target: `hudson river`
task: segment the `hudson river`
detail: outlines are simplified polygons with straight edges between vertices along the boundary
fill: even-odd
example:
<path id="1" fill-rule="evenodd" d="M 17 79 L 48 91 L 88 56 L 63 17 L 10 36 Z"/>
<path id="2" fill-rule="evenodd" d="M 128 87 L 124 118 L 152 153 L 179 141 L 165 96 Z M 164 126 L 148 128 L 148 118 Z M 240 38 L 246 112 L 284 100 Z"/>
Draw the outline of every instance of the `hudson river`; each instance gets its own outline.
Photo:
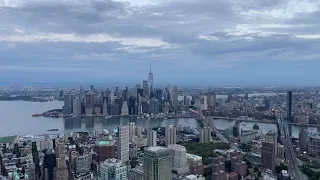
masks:
<path id="1" fill-rule="evenodd" d="M 184 125 L 196 127 L 200 124 L 194 119 L 172 119 L 162 120 L 150 119 L 122 118 L 112 118 L 108 119 L 102 118 L 67 119 L 59 118 L 31 117 L 32 114 L 45 112 L 45 111 L 62 107 L 63 101 L 42 102 L 8 101 L 0 101 L 0 136 L 21 135 L 53 133 L 46 131 L 50 129 L 58 129 L 60 133 L 68 133 L 79 130 L 96 130 L 100 131 L 103 129 L 112 129 L 117 127 L 121 124 L 126 125 L 130 122 L 135 122 L 137 126 L 141 126 L 142 128 L 163 127 L 171 124 L 174 125 Z M 214 124 L 218 129 L 223 130 L 231 126 L 233 126 L 234 122 L 225 120 L 214 120 Z M 276 124 L 271 124 L 257 123 L 263 133 L 267 133 L 270 130 L 276 130 Z M 241 123 L 241 128 L 245 130 L 252 129 L 254 123 L 248 122 L 245 124 Z M 320 128 L 313 127 L 309 127 L 307 131 L 314 133 L 320 133 Z M 294 137 L 298 137 L 300 127 L 293 127 L 293 133 Z"/>

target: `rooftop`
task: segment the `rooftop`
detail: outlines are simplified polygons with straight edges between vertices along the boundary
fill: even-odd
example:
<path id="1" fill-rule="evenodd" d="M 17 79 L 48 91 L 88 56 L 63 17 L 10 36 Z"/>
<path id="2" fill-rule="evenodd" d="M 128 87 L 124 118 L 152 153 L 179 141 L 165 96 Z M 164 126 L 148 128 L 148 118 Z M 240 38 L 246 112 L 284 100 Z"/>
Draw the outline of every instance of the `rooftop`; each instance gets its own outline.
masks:
<path id="1" fill-rule="evenodd" d="M 154 147 L 150 147 L 146 148 L 146 150 L 151 151 L 157 152 L 162 151 L 168 150 L 168 148 L 160 146 L 156 146 Z"/>

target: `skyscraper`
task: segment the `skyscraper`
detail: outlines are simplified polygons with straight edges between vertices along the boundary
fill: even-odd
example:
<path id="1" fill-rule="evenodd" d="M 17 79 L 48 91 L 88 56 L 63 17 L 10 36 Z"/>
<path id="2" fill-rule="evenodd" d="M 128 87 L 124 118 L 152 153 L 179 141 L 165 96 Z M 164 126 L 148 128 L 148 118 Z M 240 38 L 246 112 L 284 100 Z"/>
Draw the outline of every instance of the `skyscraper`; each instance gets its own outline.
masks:
<path id="1" fill-rule="evenodd" d="M 168 148 L 162 147 L 156 146 L 158 147 L 149 147 L 145 148 L 144 159 L 144 167 L 143 165 L 144 171 L 143 170 L 144 175 L 144 179 L 149 180 L 171 180 L 172 178 L 172 161 L 171 152 Z"/>
<path id="2" fill-rule="evenodd" d="M 56 145 L 55 149 L 56 155 L 56 179 L 63 180 L 68 180 L 69 176 L 68 175 L 68 170 L 66 165 L 65 148 L 65 143 L 63 139 L 59 139 L 57 140 L 56 141 Z"/>
<path id="3" fill-rule="evenodd" d="M 165 142 L 166 146 L 170 145 L 171 144 L 176 144 L 177 140 L 177 133 L 176 128 L 172 125 L 170 125 L 166 127 L 165 130 Z"/>
<path id="4" fill-rule="evenodd" d="M 119 136 L 117 148 L 117 158 L 123 162 L 127 162 L 129 159 L 129 126 L 121 126 L 123 127 L 119 127 L 118 133 L 119 131 Z"/>
<path id="5" fill-rule="evenodd" d="M 98 140 L 96 141 L 94 150 L 97 156 L 96 159 L 97 162 L 99 163 L 106 160 L 106 159 L 110 159 L 115 158 L 115 153 L 116 149 L 115 148 L 115 144 L 114 140 L 110 139 L 108 140 Z"/>
<path id="6" fill-rule="evenodd" d="M 124 101 L 122 105 L 121 111 L 121 115 L 129 115 L 129 111 L 127 101 Z"/>
<path id="7" fill-rule="evenodd" d="M 301 151 L 307 151 L 307 141 L 308 131 L 307 133 L 306 128 L 305 130 L 304 128 L 300 130 L 299 135 L 299 146 Z"/>
<path id="8" fill-rule="evenodd" d="M 172 161 L 172 168 L 178 172 L 178 174 L 186 174 L 190 172 L 189 165 L 187 164 L 186 149 L 185 147 L 180 145 L 174 144 L 170 145 L 169 144 L 168 149 L 172 150 L 171 151 Z"/>
<path id="9" fill-rule="evenodd" d="M 108 98 L 107 97 L 103 97 L 103 106 L 102 113 L 105 117 L 106 116 L 108 115 Z"/>
<path id="10" fill-rule="evenodd" d="M 148 81 L 144 80 L 143 83 L 143 90 L 144 96 L 145 98 L 149 98 L 149 90 Z"/>
<path id="11" fill-rule="evenodd" d="M 77 115 L 81 114 L 81 99 L 79 97 L 75 97 L 73 100 L 73 111 L 72 111 L 74 115 Z"/>
<path id="12" fill-rule="evenodd" d="M 208 92 L 207 96 L 207 100 L 208 108 L 214 110 L 216 105 L 216 94 L 213 92 Z"/>
<path id="13" fill-rule="evenodd" d="M 89 154 L 85 154 L 87 155 L 84 155 L 76 157 L 75 162 L 76 160 L 76 171 L 74 172 L 79 173 L 88 173 L 90 170 L 91 165 L 89 159 L 90 159 Z"/>
<path id="14" fill-rule="evenodd" d="M 178 87 L 176 86 L 174 86 L 173 93 L 173 107 L 175 113 L 178 109 Z"/>
<path id="15" fill-rule="evenodd" d="M 134 122 L 130 122 L 129 125 L 129 139 L 131 143 L 132 141 L 132 139 L 135 135 L 135 129 L 136 127 Z"/>
<path id="16" fill-rule="evenodd" d="M 272 142 L 264 141 L 266 142 L 262 142 L 261 155 L 261 161 L 262 169 L 268 169 L 273 170 L 275 169 L 276 157 L 276 151 L 275 149 L 276 147 L 273 142 Z"/>
<path id="17" fill-rule="evenodd" d="M 147 146 L 151 147 L 152 146 L 157 146 L 157 132 L 151 129 L 148 129 L 147 132 Z"/>
<path id="18" fill-rule="evenodd" d="M 287 118 L 288 122 L 292 122 L 293 121 L 292 116 L 292 91 L 288 91 L 287 94 Z"/>
<path id="19" fill-rule="evenodd" d="M 207 127 L 203 127 L 205 128 L 201 128 L 199 134 L 199 139 L 200 143 L 210 143 L 211 139 L 211 129 Z"/>
<path id="20" fill-rule="evenodd" d="M 85 96 L 85 109 L 86 115 L 89 115 L 93 113 L 94 103 L 94 93 L 90 92 L 88 92 Z"/>
<path id="21" fill-rule="evenodd" d="M 150 71 L 148 75 L 148 82 L 149 94 L 150 96 L 151 92 L 153 92 L 153 73 L 151 71 L 151 65 L 150 67 Z"/>

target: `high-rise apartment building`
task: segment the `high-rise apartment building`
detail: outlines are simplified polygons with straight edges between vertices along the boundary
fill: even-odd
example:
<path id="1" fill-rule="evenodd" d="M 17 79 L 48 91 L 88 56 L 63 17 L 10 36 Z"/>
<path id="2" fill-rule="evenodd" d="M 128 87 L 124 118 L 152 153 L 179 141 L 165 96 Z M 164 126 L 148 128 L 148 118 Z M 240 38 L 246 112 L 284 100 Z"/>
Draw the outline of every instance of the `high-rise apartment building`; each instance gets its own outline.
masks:
<path id="1" fill-rule="evenodd" d="M 307 151 L 308 145 L 307 147 L 308 135 L 308 131 L 307 133 L 306 128 L 305 130 L 304 128 L 300 130 L 299 135 L 299 146 L 301 151 Z"/>
<path id="2" fill-rule="evenodd" d="M 68 170 L 66 164 L 65 144 L 65 143 L 64 139 L 59 139 L 57 140 L 56 141 L 56 147 L 55 151 L 56 153 L 56 179 L 63 180 L 68 180 L 69 176 L 68 174 Z"/>
<path id="3" fill-rule="evenodd" d="M 119 137 L 117 147 L 117 158 L 123 162 L 124 163 L 128 161 L 129 159 L 129 126 L 121 126 L 118 131 L 119 135 Z"/>
<path id="4" fill-rule="evenodd" d="M 176 170 L 178 174 L 188 174 L 190 171 L 189 166 L 187 163 L 186 148 L 183 146 L 176 144 L 172 144 L 168 146 L 168 150 L 169 148 L 171 150 L 172 162 L 172 166 L 173 170 Z"/>
<path id="5" fill-rule="evenodd" d="M 151 147 L 152 146 L 157 146 L 157 132 L 151 129 L 148 129 L 147 132 L 147 146 Z"/>
<path id="6" fill-rule="evenodd" d="M 100 164 L 98 168 L 98 180 L 127 180 L 127 166 L 124 165 L 121 160 L 113 159 L 108 159 Z"/>
<path id="7" fill-rule="evenodd" d="M 210 143 L 211 141 L 211 129 L 208 127 L 203 127 L 205 128 L 201 128 L 199 132 L 199 139 L 200 143 Z"/>
<path id="8" fill-rule="evenodd" d="M 144 175 L 144 179 L 149 180 L 172 180 L 172 161 L 171 152 L 168 148 L 162 147 L 156 146 L 158 147 L 149 147 L 145 148 L 144 157 L 144 172 L 143 170 Z"/>
<path id="9" fill-rule="evenodd" d="M 166 127 L 165 130 L 165 142 L 166 146 L 170 145 L 171 144 L 176 144 L 177 142 L 177 133 L 176 128 L 172 125 L 170 125 Z"/>
<path id="10" fill-rule="evenodd" d="M 264 141 L 263 143 L 262 141 L 261 156 L 261 161 L 262 169 L 268 169 L 273 170 L 275 169 L 276 157 L 276 153 L 275 144 L 272 142 Z"/>
<path id="11" fill-rule="evenodd" d="M 221 155 L 220 157 L 216 157 L 212 159 L 212 169 L 211 180 L 227 180 L 227 173 L 225 171 L 225 160 Z"/>

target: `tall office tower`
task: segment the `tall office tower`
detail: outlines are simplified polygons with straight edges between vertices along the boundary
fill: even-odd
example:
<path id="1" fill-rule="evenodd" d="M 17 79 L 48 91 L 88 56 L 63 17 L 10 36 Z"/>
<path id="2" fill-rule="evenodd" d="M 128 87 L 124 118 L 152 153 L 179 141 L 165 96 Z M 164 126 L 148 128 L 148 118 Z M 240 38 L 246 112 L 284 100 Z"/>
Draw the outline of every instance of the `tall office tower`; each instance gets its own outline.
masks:
<path id="1" fill-rule="evenodd" d="M 287 118 L 288 122 L 292 122 L 293 121 L 292 114 L 292 91 L 288 91 L 287 94 Z"/>
<path id="2" fill-rule="evenodd" d="M 118 134 L 119 132 L 119 137 L 117 147 L 117 158 L 123 162 L 125 163 L 126 162 L 129 160 L 129 126 L 121 126 L 123 127 L 119 127 Z"/>
<path id="3" fill-rule="evenodd" d="M 121 111 L 121 115 L 129 115 L 129 111 L 127 101 L 124 101 L 122 105 Z"/>
<path id="4" fill-rule="evenodd" d="M 200 111 L 202 112 L 204 110 L 208 110 L 207 96 L 205 95 L 201 95 L 200 100 Z"/>
<path id="5" fill-rule="evenodd" d="M 176 128 L 172 125 L 170 125 L 166 127 L 165 130 L 165 142 L 166 146 L 170 145 L 171 144 L 176 144 L 177 140 L 177 133 Z"/>
<path id="6" fill-rule="evenodd" d="M 208 92 L 207 96 L 207 100 L 208 108 L 212 110 L 214 110 L 216 106 L 216 94 L 213 92 Z"/>
<path id="7" fill-rule="evenodd" d="M 274 170 L 275 168 L 276 152 L 274 143 L 270 142 L 262 142 L 261 155 L 261 161 L 262 169 L 267 169 Z"/>
<path id="8" fill-rule="evenodd" d="M 126 180 L 127 178 L 127 166 L 122 163 L 122 161 L 115 159 L 109 159 L 105 161 L 98 166 L 98 180 Z"/>
<path id="9" fill-rule="evenodd" d="M 106 159 L 110 159 L 115 158 L 115 151 L 116 153 L 115 142 L 111 139 L 107 140 L 97 140 L 95 144 L 94 151 L 97 156 L 96 157 L 96 162 L 100 163 L 101 162 L 105 161 Z"/>
<path id="10" fill-rule="evenodd" d="M 91 84 L 90 87 L 90 91 L 94 91 L 94 89 L 95 89 L 93 84 Z"/>
<path id="11" fill-rule="evenodd" d="M 65 111 L 65 114 L 69 114 L 72 113 L 73 103 L 73 101 L 74 95 L 70 93 L 68 93 L 64 95 L 64 105 L 65 109 L 68 109 L 66 113 Z"/>
<path id="12" fill-rule="evenodd" d="M 144 96 L 142 97 L 149 98 L 149 92 L 148 81 L 144 80 L 143 83 L 143 90 Z"/>
<path id="13" fill-rule="evenodd" d="M 119 97 L 119 89 L 120 88 L 116 87 L 114 92 L 114 96 L 115 96 Z"/>
<path id="14" fill-rule="evenodd" d="M 277 154 L 277 148 L 278 150 L 277 146 L 278 142 L 277 144 L 278 137 L 277 137 L 278 135 L 276 131 L 275 130 L 272 130 L 268 131 L 265 137 L 265 141 L 268 142 L 269 142 L 273 143 L 275 151 L 274 150 L 274 155 L 276 158 Z"/>
<path id="15" fill-rule="evenodd" d="M 300 130 L 299 135 L 299 146 L 301 151 L 307 151 L 307 145 L 308 131 L 307 133 L 306 128 L 305 130 L 304 128 Z"/>
<path id="16" fill-rule="evenodd" d="M 145 148 L 144 157 L 144 164 L 143 168 L 144 178 L 142 179 L 149 180 L 171 180 L 172 178 L 172 161 L 171 152 L 168 148 L 162 147 L 156 146 L 158 147 L 149 147 Z"/>
<path id="17" fill-rule="evenodd" d="M 78 173 L 86 173 L 90 172 L 91 166 L 89 154 L 84 154 L 86 155 L 79 156 L 75 158 L 75 172 Z"/>
<path id="18" fill-rule="evenodd" d="M 136 98 L 132 96 L 129 98 L 128 109 L 129 107 L 129 115 L 133 115 L 137 114 L 137 111 L 136 107 L 137 105 Z"/>
<path id="19" fill-rule="evenodd" d="M 65 144 L 65 143 L 63 139 L 58 139 L 55 144 L 56 144 L 55 150 L 56 154 L 56 179 L 63 180 L 68 180 L 69 176 L 68 175 L 68 170 L 66 164 Z"/>
<path id="20" fill-rule="evenodd" d="M 149 103 L 149 113 L 152 114 L 159 114 L 160 112 L 160 104 L 158 100 L 159 99 L 152 98 Z"/>
<path id="21" fill-rule="evenodd" d="M 107 97 L 103 97 L 103 103 L 102 114 L 105 116 L 109 115 L 108 114 L 108 98 Z"/>
<path id="22" fill-rule="evenodd" d="M 187 162 L 186 152 L 186 148 L 183 146 L 175 144 L 171 144 L 173 145 L 169 145 L 168 148 L 169 149 L 171 150 L 172 162 L 172 166 L 173 170 L 176 170 L 178 174 L 188 174 L 190 171 L 189 166 Z"/>
<path id="23" fill-rule="evenodd" d="M 173 106 L 174 112 L 177 112 L 178 108 L 178 87 L 176 86 L 174 86 L 173 93 Z"/>
<path id="24" fill-rule="evenodd" d="M 74 115 L 78 115 L 81 114 L 81 99 L 79 97 L 75 97 L 73 100 L 73 113 Z"/>
<path id="25" fill-rule="evenodd" d="M 109 100 L 110 98 L 110 104 L 113 104 L 115 100 L 114 95 L 115 97 L 115 93 L 113 89 L 110 90 L 110 95 Z"/>
<path id="26" fill-rule="evenodd" d="M 132 140 L 135 135 L 135 129 L 136 127 L 134 122 L 130 122 L 129 125 L 129 141 L 132 142 Z"/>
<path id="27" fill-rule="evenodd" d="M 147 146 L 152 147 L 157 146 L 157 132 L 151 129 L 148 129 L 147 132 Z"/>
<path id="28" fill-rule="evenodd" d="M 201 128 L 199 134 L 199 139 L 200 143 L 210 143 L 211 141 L 211 129 L 208 127 L 203 127 L 205 128 Z"/>
<path id="29" fill-rule="evenodd" d="M 150 96 L 152 91 L 153 93 L 153 73 L 151 71 L 151 65 L 150 67 L 150 71 L 148 75 L 148 82 L 149 94 Z"/>
<path id="30" fill-rule="evenodd" d="M 88 115 L 92 114 L 93 113 L 94 105 L 94 94 L 92 92 L 88 92 L 85 96 L 85 114 Z"/>
<path id="31" fill-rule="evenodd" d="M 309 138 L 308 145 L 308 154 L 317 155 L 319 155 L 320 151 L 320 136 L 319 134 L 315 134 L 313 135 Z"/>
<path id="32" fill-rule="evenodd" d="M 123 101 L 128 101 L 129 94 L 128 90 L 128 86 L 127 88 L 126 86 L 124 91 L 123 89 L 122 96 Z"/>
<path id="33" fill-rule="evenodd" d="M 54 180 L 55 180 L 56 175 L 55 171 L 56 165 L 56 154 L 53 153 L 52 150 L 48 150 L 45 155 L 43 160 L 43 164 L 42 169 L 43 167 L 43 172 L 42 174 L 43 178 L 41 179 Z M 36 176 L 37 178 L 37 175 Z"/>

